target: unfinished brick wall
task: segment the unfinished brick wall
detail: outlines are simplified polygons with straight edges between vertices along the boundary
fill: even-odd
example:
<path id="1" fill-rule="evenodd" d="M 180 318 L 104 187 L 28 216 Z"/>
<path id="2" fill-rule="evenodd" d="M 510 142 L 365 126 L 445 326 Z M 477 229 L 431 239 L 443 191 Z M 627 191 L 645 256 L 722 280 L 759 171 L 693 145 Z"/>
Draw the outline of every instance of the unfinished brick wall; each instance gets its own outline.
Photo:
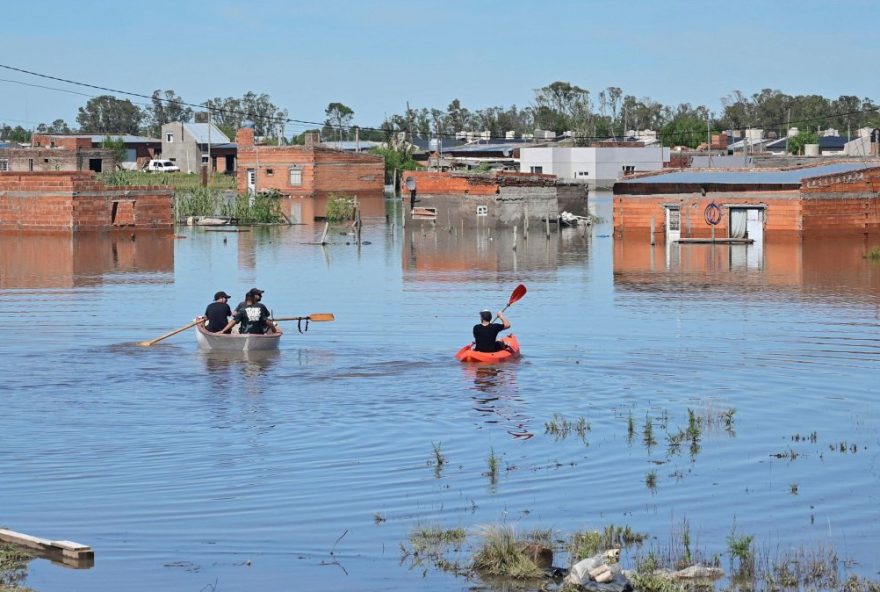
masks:
<path id="1" fill-rule="evenodd" d="M 0 229 L 35 230 L 96 230 L 116 227 L 169 228 L 173 226 L 172 190 L 165 187 L 133 186 L 123 187 L 108 187 L 96 180 L 93 174 L 78 172 L 29 172 L 25 173 L 0 173 Z"/>
<path id="2" fill-rule="evenodd" d="M 470 177 L 463 175 L 456 175 L 444 172 L 426 171 L 404 171 L 401 175 L 401 192 L 408 193 L 404 182 L 411 176 L 415 182 L 417 194 L 434 195 L 466 194 L 473 195 L 494 195 L 500 192 L 498 181 L 490 180 L 486 177 Z"/>
<path id="3" fill-rule="evenodd" d="M 803 202 L 803 232 L 817 235 L 836 235 L 844 233 L 853 233 L 876 234 L 880 233 L 880 168 L 868 168 L 846 173 L 804 179 L 801 190 Z"/>

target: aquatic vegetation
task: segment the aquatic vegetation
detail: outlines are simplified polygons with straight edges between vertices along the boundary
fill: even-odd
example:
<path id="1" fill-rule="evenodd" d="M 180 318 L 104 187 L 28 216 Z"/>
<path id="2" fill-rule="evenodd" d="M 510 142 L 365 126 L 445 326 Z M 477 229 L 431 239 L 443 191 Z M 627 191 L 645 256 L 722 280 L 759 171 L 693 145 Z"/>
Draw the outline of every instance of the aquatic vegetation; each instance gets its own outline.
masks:
<path id="1" fill-rule="evenodd" d="M 481 533 L 483 541 L 474 556 L 472 565 L 475 570 L 484 575 L 505 577 L 518 580 L 538 579 L 544 577 L 544 572 L 529 555 L 526 551 L 526 546 L 537 542 L 524 537 L 518 537 L 514 528 L 508 525 L 491 525 L 483 528 Z"/>
<path id="2" fill-rule="evenodd" d="M 876 262 L 880 261 L 880 246 L 874 246 L 869 250 L 865 256 L 865 258 L 871 260 L 872 262 Z"/>
<path id="3" fill-rule="evenodd" d="M 798 484 L 796 483 L 791 483 L 789 487 L 790 487 L 790 493 L 794 495 L 798 495 Z"/>
<path id="4" fill-rule="evenodd" d="M 647 534 L 634 531 L 630 526 L 620 527 L 610 524 L 601 531 L 579 531 L 572 534 L 569 539 L 567 550 L 573 563 L 612 548 L 626 548 L 643 543 L 647 538 Z"/>
<path id="5" fill-rule="evenodd" d="M 494 486 L 497 482 L 498 474 L 498 458 L 495 454 L 493 447 L 490 451 L 490 454 L 487 460 L 488 470 L 487 474 L 489 477 L 490 481 Z"/>
<path id="6" fill-rule="evenodd" d="M 443 467 L 448 462 L 442 451 L 442 442 L 437 442 L 436 444 L 432 442 L 433 458 L 427 462 L 428 464 L 434 466 L 435 470 L 435 476 L 439 478 Z"/>
<path id="7" fill-rule="evenodd" d="M 768 589 L 790 588 L 799 589 L 832 590 L 841 589 L 839 578 L 839 560 L 835 552 L 824 547 L 812 548 L 801 547 L 784 553 L 772 559 L 766 555 L 756 558 L 757 573 L 758 579 L 763 581 Z M 863 592 L 870 590 L 880 591 L 878 583 L 852 576 L 849 581 L 857 582 L 861 586 L 851 589 Z M 842 589 L 848 590 L 845 584 Z"/>
<path id="8" fill-rule="evenodd" d="M 641 592 L 686 592 L 686 587 L 669 579 L 649 573 L 635 572 L 631 577 L 631 581 L 634 590 Z"/>
<path id="9" fill-rule="evenodd" d="M 460 528 L 446 529 L 436 526 L 416 527 L 409 535 L 409 547 L 402 543 L 400 544 L 401 554 L 401 562 L 409 560 L 412 567 L 421 566 L 425 560 L 438 569 L 462 576 L 469 575 L 469 569 L 456 559 L 453 555 L 461 552 L 467 537 L 466 531 Z"/>
<path id="10" fill-rule="evenodd" d="M 728 552 L 729 552 L 731 561 L 736 566 L 732 568 L 736 576 L 740 578 L 752 578 L 755 574 L 755 554 L 753 544 L 754 535 L 747 535 L 737 536 L 734 525 L 733 531 L 727 539 Z"/>
<path id="11" fill-rule="evenodd" d="M 279 223 L 285 220 L 281 210 L 280 192 L 275 191 L 271 192 L 261 192 L 254 195 L 238 195 L 232 200 L 223 204 L 221 210 L 222 215 L 236 220 L 240 224 Z"/>
<path id="12" fill-rule="evenodd" d="M 656 445 L 656 441 L 653 434 L 653 424 L 650 416 L 646 416 L 645 423 L 643 429 L 643 442 L 647 448 L 651 448 L 652 446 Z"/>
<path id="13" fill-rule="evenodd" d="M 350 196 L 331 193 L 327 202 L 325 218 L 329 222 L 336 222 L 353 220 L 355 216 L 355 199 Z"/>
<path id="14" fill-rule="evenodd" d="M 574 422 L 566 418 L 559 413 L 555 413 L 550 421 L 545 422 L 545 434 L 550 434 L 557 440 L 565 440 L 573 431 L 586 445 L 586 437 L 591 428 L 589 423 L 584 417 L 580 417 Z"/>
<path id="15" fill-rule="evenodd" d="M 26 588 L 22 588 L 18 585 L 27 577 L 28 564 L 34 557 L 22 548 L 16 546 L 0 543 L 0 591 L 7 591 L 26 592 Z"/>
<path id="16" fill-rule="evenodd" d="M 627 442 L 631 445 L 633 440 L 635 436 L 635 422 L 632 413 L 631 411 L 628 417 L 627 434 Z"/>
<path id="17" fill-rule="evenodd" d="M 377 512 L 374 516 L 374 521 L 377 525 L 387 521 L 387 517 L 386 519 L 382 514 Z"/>
<path id="18" fill-rule="evenodd" d="M 656 491 L 657 485 L 657 474 L 655 469 L 646 474 L 645 479 L 645 484 L 647 488 L 654 492 Z"/>

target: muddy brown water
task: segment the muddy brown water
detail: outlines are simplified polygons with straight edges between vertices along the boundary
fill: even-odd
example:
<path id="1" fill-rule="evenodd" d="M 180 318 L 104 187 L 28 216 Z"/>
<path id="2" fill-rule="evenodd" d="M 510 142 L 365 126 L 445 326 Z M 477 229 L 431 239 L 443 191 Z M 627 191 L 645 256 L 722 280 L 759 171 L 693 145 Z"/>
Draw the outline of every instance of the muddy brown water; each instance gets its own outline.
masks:
<path id="1" fill-rule="evenodd" d="M 873 239 L 766 243 L 762 255 L 694 244 L 675 250 L 611 238 L 609 197 L 599 194 L 595 208 L 607 221 L 584 233 L 577 228 L 512 243 L 512 233 L 408 229 L 378 221 L 368 224 L 360 251 L 336 230 L 329 247 L 312 246 L 320 227 L 262 228 L 239 234 L 180 228 L 176 235 L 60 236 L 0 235 L 0 524 L 31 535 L 89 543 L 96 551 L 95 568 L 75 572 L 40 560 L 31 563 L 27 585 L 41 591 L 179 590 L 332 589 L 360 590 L 461 589 L 471 584 L 447 574 L 401 566 L 399 545 L 416 526 L 462 527 L 472 532 L 485 523 L 506 522 L 520 529 L 553 528 L 561 538 L 578 529 L 627 524 L 664 545 L 686 517 L 696 548 L 723 555 L 732 526 L 772 551 L 808 545 L 832 546 L 856 573 L 875 578 L 880 566 L 878 391 L 880 363 L 880 266 L 862 258 Z M 188 323 L 221 288 L 237 298 L 254 285 L 266 290 L 264 301 L 279 316 L 333 311 L 336 323 L 314 324 L 301 336 L 291 324 L 278 352 L 247 356 L 199 354 L 190 331 L 149 349 L 133 345 Z M 525 356 L 517 363 L 491 368 L 464 367 L 451 357 L 467 340 L 480 308 L 500 309 L 520 281 L 529 293 L 508 311 Z M 687 426 L 688 409 L 714 422 L 703 430 L 697 449 L 669 450 L 667 435 Z M 590 423 L 585 437 L 544 433 L 555 415 Z M 500 458 L 495 483 L 485 475 L 491 450 Z M 438 473 L 430 465 L 437 444 L 448 461 Z M 719 422 L 721 411 L 735 409 L 732 427 Z M 656 445 L 645 445 L 643 430 L 650 421 Z M 637 432 L 628 438 L 629 416 Z"/>

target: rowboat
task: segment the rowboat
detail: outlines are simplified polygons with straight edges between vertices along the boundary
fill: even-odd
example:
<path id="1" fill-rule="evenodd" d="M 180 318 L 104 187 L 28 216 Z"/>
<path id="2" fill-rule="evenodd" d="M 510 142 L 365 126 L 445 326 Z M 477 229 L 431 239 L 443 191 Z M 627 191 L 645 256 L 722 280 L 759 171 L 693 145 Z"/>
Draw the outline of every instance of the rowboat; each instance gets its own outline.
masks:
<path id="1" fill-rule="evenodd" d="M 462 347 L 456 355 L 455 358 L 462 362 L 493 363 L 506 361 L 518 358 L 520 355 L 520 347 L 517 338 L 513 335 L 508 335 L 499 340 L 505 344 L 505 349 L 495 352 L 488 353 L 474 351 L 471 344 Z"/>
<path id="2" fill-rule="evenodd" d="M 278 333 L 258 334 L 220 334 L 208 332 L 201 324 L 197 325 L 196 338 L 200 349 L 207 351 L 236 352 L 256 351 L 277 350 L 282 335 Z"/>

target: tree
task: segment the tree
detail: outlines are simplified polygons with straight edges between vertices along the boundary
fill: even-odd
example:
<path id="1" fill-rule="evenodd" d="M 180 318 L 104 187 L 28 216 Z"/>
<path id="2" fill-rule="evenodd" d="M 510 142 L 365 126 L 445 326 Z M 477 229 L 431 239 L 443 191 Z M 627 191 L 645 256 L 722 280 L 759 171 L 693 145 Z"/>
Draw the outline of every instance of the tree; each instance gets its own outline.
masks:
<path id="1" fill-rule="evenodd" d="M 162 91 L 158 89 L 152 93 L 151 105 L 148 109 L 151 125 L 151 133 L 155 136 L 160 135 L 162 125 L 172 122 L 188 122 L 192 120 L 193 116 L 193 111 L 190 107 L 185 105 L 183 99 L 175 94 L 174 90 L 168 90 Z"/>
<path id="2" fill-rule="evenodd" d="M 535 91 L 535 122 L 537 126 L 554 131 L 558 134 L 567 131 L 574 131 L 576 143 L 580 145 L 587 144 L 595 134 L 596 126 L 596 118 L 592 111 L 592 105 L 589 91 L 567 82 L 557 81 Z"/>
<path id="3" fill-rule="evenodd" d="M 403 145 L 398 148 L 391 146 L 373 148 L 368 152 L 382 156 L 385 161 L 385 183 L 390 184 L 394 182 L 395 175 L 395 171 L 413 170 L 420 166 L 413 159 L 411 153 L 412 146 Z"/>
<path id="4" fill-rule="evenodd" d="M 118 99 L 110 95 L 103 95 L 90 99 L 85 106 L 78 109 L 77 122 L 82 133 L 119 133 L 138 134 L 141 122 L 145 116 L 144 112 L 130 101 L 126 99 Z"/>
<path id="5" fill-rule="evenodd" d="M 101 143 L 101 148 L 112 151 L 114 160 L 116 164 L 117 168 L 121 168 L 121 164 L 125 160 L 126 152 L 125 143 L 122 137 L 118 136 L 114 137 L 106 136 Z"/>
<path id="6" fill-rule="evenodd" d="M 52 134 L 70 134 L 72 131 L 63 119 L 56 119 L 50 124 L 40 123 L 35 130 L 39 133 Z"/>
<path id="7" fill-rule="evenodd" d="M 790 154 L 797 155 L 803 154 L 805 144 L 814 144 L 818 143 L 818 136 L 816 133 L 809 131 L 800 131 L 797 136 L 789 138 L 788 143 L 788 150 Z"/>
<path id="8" fill-rule="evenodd" d="M 0 137 L 12 142 L 16 142 L 25 143 L 31 141 L 31 133 L 20 125 L 13 128 L 8 125 L 4 125 L 0 130 Z"/>
<path id="9" fill-rule="evenodd" d="M 330 102 L 325 110 L 325 115 L 324 130 L 326 135 L 330 135 L 334 132 L 338 141 L 348 137 L 348 128 L 353 120 L 354 112 L 351 108 L 339 102 Z"/>
<path id="10" fill-rule="evenodd" d="M 223 98 L 217 97 L 203 102 L 211 113 L 211 122 L 223 129 L 237 130 L 242 127 L 243 122 L 247 120 L 254 123 L 255 135 L 259 136 L 274 135 L 282 135 L 287 116 L 287 110 L 283 110 L 274 105 L 266 94 L 259 94 L 249 91 L 239 99 L 232 97 Z M 203 115 L 196 114 L 196 120 L 204 119 Z"/>

